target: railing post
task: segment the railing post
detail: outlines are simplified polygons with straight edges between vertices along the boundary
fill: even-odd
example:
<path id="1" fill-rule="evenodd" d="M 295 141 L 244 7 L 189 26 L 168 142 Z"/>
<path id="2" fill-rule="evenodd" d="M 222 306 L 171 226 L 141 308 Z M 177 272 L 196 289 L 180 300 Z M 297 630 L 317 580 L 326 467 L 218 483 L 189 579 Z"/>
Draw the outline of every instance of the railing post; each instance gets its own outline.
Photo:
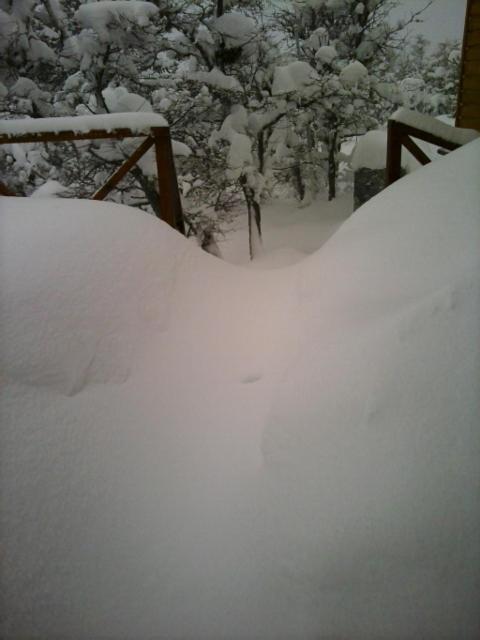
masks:
<path id="1" fill-rule="evenodd" d="M 181 233 L 185 234 L 183 215 L 174 162 L 171 142 L 169 130 L 166 128 L 160 128 L 154 127 L 151 132 L 155 142 L 155 147 L 159 193 L 160 214 L 162 219 Z"/>
<path id="2" fill-rule="evenodd" d="M 4 183 L 0 181 L 0 195 L 5 196 L 16 196 L 16 194 L 7 187 Z"/>
<path id="3" fill-rule="evenodd" d="M 386 172 L 386 186 L 388 186 L 397 180 L 401 177 L 402 138 L 398 125 L 394 120 L 388 120 Z"/>

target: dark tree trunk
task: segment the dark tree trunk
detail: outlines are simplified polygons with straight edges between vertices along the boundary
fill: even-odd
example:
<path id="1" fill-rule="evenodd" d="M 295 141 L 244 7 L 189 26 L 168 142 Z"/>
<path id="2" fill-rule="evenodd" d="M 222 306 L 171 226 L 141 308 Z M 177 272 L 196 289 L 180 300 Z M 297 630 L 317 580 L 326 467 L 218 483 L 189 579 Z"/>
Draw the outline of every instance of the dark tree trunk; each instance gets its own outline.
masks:
<path id="1" fill-rule="evenodd" d="M 253 199 L 252 200 L 252 206 L 254 214 L 254 219 L 259 238 L 260 240 L 262 239 L 261 222 L 261 210 L 260 205 L 257 200 Z"/>
<path id="2" fill-rule="evenodd" d="M 148 201 L 153 211 L 156 216 L 161 219 L 161 214 L 159 204 L 159 200 L 158 193 L 154 185 L 153 181 L 143 174 L 140 168 L 137 166 L 131 169 L 131 171 L 137 181 L 143 190 Z"/>
<path id="3" fill-rule="evenodd" d="M 224 12 L 224 0 L 216 0 L 216 16 L 217 18 L 222 16 Z"/>
<path id="4" fill-rule="evenodd" d="M 262 237 L 261 226 L 261 208 L 259 203 L 255 198 L 254 190 L 249 185 L 248 187 L 246 176 L 242 176 L 240 179 L 240 183 L 243 191 L 247 206 L 248 222 L 249 248 L 250 258 L 253 259 L 255 254 L 255 245 L 254 240 L 255 234 L 258 234 L 259 241 L 261 242 Z"/>
<path id="5" fill-rule="evenodd" d="M 248 227 L 249 250 L 250 260 L 254 259 L 254 248 L 253 237 L 252 216 L 252 212 L 251 205 L 247 199 L 247 205 Z"/>
<path id="6" fill-rule="evenodd" d="M 258 153 L 259 165 L 259 172 L 263 174 L 264 173 L 265 155 L 265 147 L 264 132 L 262 129 L 257 136 Z"/>
<path id="7" fill-rule="evenodd" d="M 331 136 L 329 141 L 328 156 L 328 200 L 330 201 L 336 197 L 336 180 L 338 171 L 337 150 L 337 134 L 335 131 Z"/>
<path id="8" fill-rule="evenodd" d="M 300 163 L 294 165 L 292 170 L 295 188 L 299 199 L 301 201 L 305 198 L 305 187 L 302 174 Z"/>

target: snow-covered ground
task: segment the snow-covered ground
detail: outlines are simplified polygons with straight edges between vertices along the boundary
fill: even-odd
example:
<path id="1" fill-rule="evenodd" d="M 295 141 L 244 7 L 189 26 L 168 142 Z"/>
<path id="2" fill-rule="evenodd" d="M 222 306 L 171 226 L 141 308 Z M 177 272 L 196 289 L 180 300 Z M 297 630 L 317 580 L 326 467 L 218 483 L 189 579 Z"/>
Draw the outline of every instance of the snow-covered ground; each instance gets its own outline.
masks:
<path id="1" fill-rule="evenodd" d="M 243 265 L 255 269 L 277 268 L 292 265 L 319 249 L 347 218 L 353 213 L 353 198 L 351 192 L 342 195 L 330 202 L 319 198 L 307 207 L 300 207 L 296 200 L 274 200 L 262 207 L 263 249 L 254 260 L 250 261 L 248 242 L 248 231 L 246 215 L 239 217 L 236 221 L 234 230 L 230 229 L 223 239 L 218 242 L 222 258 L 231 264 Z"/>
<path id="2" fill-rule="evenodd" d="M 0 460 L 1 613 L 0 634 L 5 638 L 229 638 L 470 639 L 479 638 L 480 564 L 479 455 L 480 445 L 480 184 L 480 141 L 476 141 L 401 180 L 354 213 L 318 251 L 287 268 L 254 270 L 227 264 L 202 252 L 157 219 L 114 204 L 46 199 L 1 198 L 0 349 L 2 364 Z"/>

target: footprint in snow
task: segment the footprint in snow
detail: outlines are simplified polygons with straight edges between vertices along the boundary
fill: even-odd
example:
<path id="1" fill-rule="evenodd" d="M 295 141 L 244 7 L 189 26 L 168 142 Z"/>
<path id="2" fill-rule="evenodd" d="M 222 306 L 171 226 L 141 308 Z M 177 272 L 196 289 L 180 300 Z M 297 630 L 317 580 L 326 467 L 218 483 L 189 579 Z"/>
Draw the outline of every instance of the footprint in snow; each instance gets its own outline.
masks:
<path id="1" fill-rule="evenodd" d="M 244 384 L 250 384 L 258 381 L 262 378 L 262 374 L 260 373 L 255 373 L 246 376 L 240 381 Z"/>

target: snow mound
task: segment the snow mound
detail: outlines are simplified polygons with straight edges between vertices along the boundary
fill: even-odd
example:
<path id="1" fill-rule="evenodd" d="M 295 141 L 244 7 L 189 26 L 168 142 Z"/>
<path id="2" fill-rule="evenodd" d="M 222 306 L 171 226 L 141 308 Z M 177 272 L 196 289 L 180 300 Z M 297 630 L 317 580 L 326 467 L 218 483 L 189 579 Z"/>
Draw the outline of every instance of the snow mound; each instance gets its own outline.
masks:
<path id="1" fill-rule="evenodd" d="M 93 205 L 87 201 L 52 200 L 48 198 L 32 201 L 20 197 L 2 201 L 2 232 L 4 245 L 2 251 L 2 286 L 0 296 L 1 320 L 0 350 L 5 378 L 55 389 L 68 395 L 76 393 L 89 383 L 122 383 L 128 377 L 136 347 L 146 326 L 151 325 L 162 331 L 168 324 L 169 302 L 176 266 L 189 245 L 166 227 L 158 238 L 153 232 L 159 224 L 154 218 L 125 207 L 105 203 Z M 152 274 L 152 268 L 162 263 L 163 273 Z"/>
<path id="2" fill-rule="evenodd" d="M 306 608 L 322 628 L 343 637 L 413 638 L 417 637 L 474 638 L 480 629 L 476 606 L 480 565 L 478 477 L 480 406 L 480 281 L 480 185 L 477 178 L 480 165 L 480 141 L 406 177 L 359 209 L 319 251 L 302 263 L 299 285 L 301 327 L 297 355 L 278 390 L 263 443 L 271 490 L 269 507 L 280 529 L 278 553 L 285 571 L 295 584 L 309 584 L 312 588 Z M 340 619 L 347 595 L 349 616 Z"/>
<path id="3" fill-rule="evenodd" d="M 318 252 L 292 267 L 259 271 L 235 268 L 205 254 L 160 221 L 116 205 L 62 200 L 1 198 L 2 252 L 1 287 L 2 428 L 0 434 L 1 637 L 252 638 L 456 639 L 474 640 L 479 634 L 480 517 L 478 486 L 480 402 L 479 171 L 479 140 L 402 179 L 360 208 Z"/>

